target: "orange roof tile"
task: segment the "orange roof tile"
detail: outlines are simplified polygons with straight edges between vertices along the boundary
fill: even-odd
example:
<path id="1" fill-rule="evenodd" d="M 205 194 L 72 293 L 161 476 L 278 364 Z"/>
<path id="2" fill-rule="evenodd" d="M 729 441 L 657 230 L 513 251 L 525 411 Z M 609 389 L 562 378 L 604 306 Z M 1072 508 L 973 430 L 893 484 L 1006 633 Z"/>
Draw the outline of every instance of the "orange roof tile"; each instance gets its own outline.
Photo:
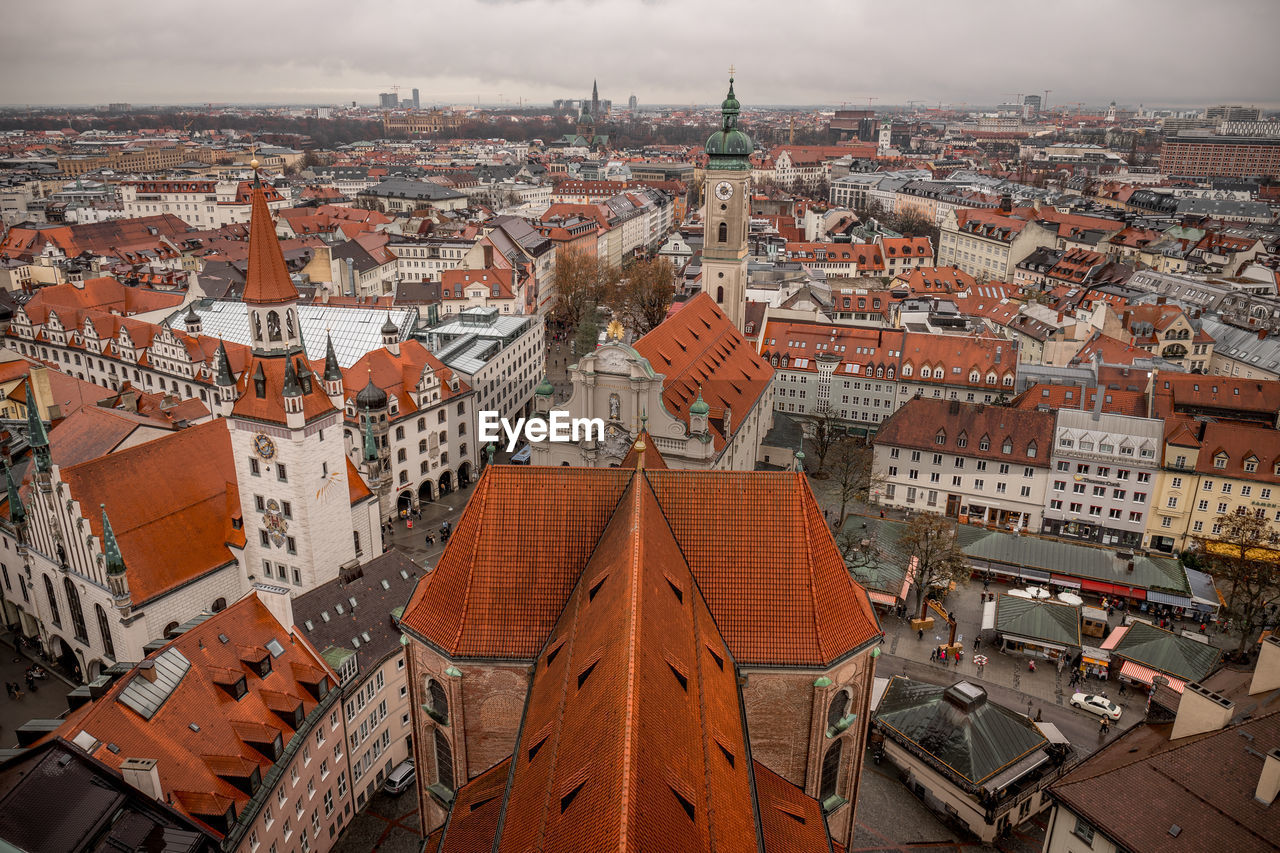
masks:
<path id="1" fill-rule="evenodd" d="M 290 722 L 271 707 L 284 701 L 290 711 L 300 705 L 305 715 L 317 708 L 317 698 L 292 670 L 295 663 L 323 673 L 331 688 L 337 681 L 334 673 L 308 643 L 292 641 L 290 631 L 280 624 L 254 593 L 176 638 L 148 658 L 149 662 L 161 657 L 177 663 L 184 658 L 190 665 L 148 718 L 126 702 L 133 681 L 146 678 L 138 668 L 118 680 L 105 695 L 73 713 L 55 735 L 71 741 L 83 730 L 99 742 L 89 754 L 115 771 L 129 758 L 155 758 L 162 792 L 173 795 L 173 806 L 205 824 L 234 804 L 238 815 L 247 807 L 250 796 L 228 780 L 258 769 L 264 780 L 274 762 L 243 738 L 256 729 L 279 734 L 286 745 L 296 733 Z M 278 657 L 270 657 L 271 671 L 261 677 L 241 660 L 237 645 L 221 641 L 224 635 L 262 646 L 274 638 L 284 649 Z M 247 693 L 238 700 L 217 683 L 218 673 L 230 670 L 245 677 Z M 209 826 L 220 838 L 223 832 Z"/>
<path id="2" fill-rule="evenodd" d="M 229 546 L 228 507 L 239 507 L 235 468 L 226 421 L 221 419 L 181 430 L 146 443 L 62 469 L 62 474 L 95 536 L 102 536 L 100 504 L 105 504 L 125 562 L 131 593 L 136 606 L 235 560 Z"/>
<path id="3" fill-rule="evenodd" d="M 666 377 L 663 383 L 663 401 L 668 412 L 678 419 L 687 420 L 689 407 L 697 400 L 700 389 L 704 400 L 711 408 L 710 417 L 716 450 L 720 450 L 772 382 L 773 370 L 714 303 L 710 296 L 704 292 L 685 303 L 684 307 L 636 342 L 633 348 L 649 361 L 653 369 Z M 722 427 L 726 409 L 731 411 L 729 435 Z"/>
<path id="4" fill-rule="evenodd" d="M 532 658 L 546 639 L 633 475 L 647 478 L 733 655 L 745 663 L 827 664 L 881 634 L 864 591 L 851 580 L 807 483 L 795 473 L 667 471 L 493 466 L 485 471 L 435 571 L 417 587 L 402 621 L 405 627 L 452 656 Z"/>
<path id="5" fill-rule="evenodd" d="M 242 298 L 247 303 L 274 304 L 298 300 L 298 293 L 291 280 L 276 236 L 274 224 L 262 188 L 260 184 L 253 191 L 247 274 Z"/>

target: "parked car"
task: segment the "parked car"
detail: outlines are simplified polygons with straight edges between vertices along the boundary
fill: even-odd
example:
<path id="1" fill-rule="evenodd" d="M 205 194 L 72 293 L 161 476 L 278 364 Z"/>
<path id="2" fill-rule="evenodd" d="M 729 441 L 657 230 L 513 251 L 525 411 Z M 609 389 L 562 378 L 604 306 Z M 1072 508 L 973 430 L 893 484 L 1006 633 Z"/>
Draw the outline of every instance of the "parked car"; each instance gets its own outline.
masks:
<path id="1" fill-rule="evenodd" d="M 416 777 L 415 759 L 409 758 L 394 767 L 384 782 L 383 789 L 385 793 L 396 795 L 403 792 L 414 784 Z"/>
<path id="2" fill-rule="evenodd" d="M 1071 705 L 1098 715 L 1109 718 L 1114 721 L 1120 718 L 1122 711 L 1118 705 L 1102 695 L 1078 693 L 1074 693 L 1070 701 Z"/>

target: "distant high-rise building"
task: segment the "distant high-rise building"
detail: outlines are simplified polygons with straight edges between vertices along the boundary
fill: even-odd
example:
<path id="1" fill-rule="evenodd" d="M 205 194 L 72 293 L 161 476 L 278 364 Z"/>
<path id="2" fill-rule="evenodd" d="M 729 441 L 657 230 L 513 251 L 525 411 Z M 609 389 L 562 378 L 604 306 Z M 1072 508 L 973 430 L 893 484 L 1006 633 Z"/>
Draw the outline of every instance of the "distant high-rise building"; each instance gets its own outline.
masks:
<path id="1" fill-rule="evenodd" d="M 120 113 L 129 112 L 132 108 L 131 104 L 127 102 L 113 102 L 108 105 L 108 111 L 112 113 Z"/>
<path id="2" fill-rule="evenodd" d="M 1224 104 L 1206 108 L 1205 118 L 1211 122 L 1238 121 L 1259 121 L 1261 117 L 1261 110 L 1255 106 L 1231 105 Z"/>
<path id="3" fill-rule="evenodd" d="M 415 109 L 420 109 L 420 92 L 418 88 L 412 88 L 412 107 Z"/>
<path id="4" fill-rule="evenodd" d="M 1023 102 L 1024 106 L 1024 117 L 1033 117 L 1038 116 L 1042 108 L 1042 97 L 1039 95 L 1026 95 Z"/>
<path id="5" fill-rule="evenodd" d="M 632 94 L 629 98 L 628 103 L 628 110 L 633 113 L 637 111 L 638 107 L 638 100 L 636 95 Z"/>
<path id="6" fill-rule="evenodd" d="M 395 109 L 398 104 L 398 96 L 393 92 L 391 93 L 379 93 L 380 109 Z"/>

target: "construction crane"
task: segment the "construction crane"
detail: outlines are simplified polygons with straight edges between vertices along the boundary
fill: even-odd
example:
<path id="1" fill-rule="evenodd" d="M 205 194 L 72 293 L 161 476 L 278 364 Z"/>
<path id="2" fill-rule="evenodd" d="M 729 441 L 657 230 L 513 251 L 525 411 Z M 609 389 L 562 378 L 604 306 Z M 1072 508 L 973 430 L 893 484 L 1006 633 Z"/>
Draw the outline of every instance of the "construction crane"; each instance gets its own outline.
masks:
<path id="1" fill-rule="evenodd" d="M 872 102 L 880 99 L 879 97 L 863 96 L 854 96 L 859 100 L 863 99 L 867 100 L 868 104 L 868 109 L 870 110 L 874 109 Z"/>

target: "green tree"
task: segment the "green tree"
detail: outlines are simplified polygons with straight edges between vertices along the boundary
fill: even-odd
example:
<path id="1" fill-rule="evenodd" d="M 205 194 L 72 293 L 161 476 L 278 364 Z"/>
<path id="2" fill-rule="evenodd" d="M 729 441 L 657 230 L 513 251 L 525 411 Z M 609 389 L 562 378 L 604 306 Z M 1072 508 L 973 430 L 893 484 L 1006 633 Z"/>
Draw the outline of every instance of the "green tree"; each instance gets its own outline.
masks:
<path id="1" fill-rule="evenodd" d="M 1198 537 L 1196 541 L 1212 574 L 1227 589 L 1225 613 L 1242 633 L 1237 651 L 1243 654 L 1254 634 L 1266 621 L 1268 607 L 1280 602 L 1280 535 L 1266 518 L 1251 513 L 1221 515 L 1217 522 L 1221 532 L 1212 538 Z"/>

